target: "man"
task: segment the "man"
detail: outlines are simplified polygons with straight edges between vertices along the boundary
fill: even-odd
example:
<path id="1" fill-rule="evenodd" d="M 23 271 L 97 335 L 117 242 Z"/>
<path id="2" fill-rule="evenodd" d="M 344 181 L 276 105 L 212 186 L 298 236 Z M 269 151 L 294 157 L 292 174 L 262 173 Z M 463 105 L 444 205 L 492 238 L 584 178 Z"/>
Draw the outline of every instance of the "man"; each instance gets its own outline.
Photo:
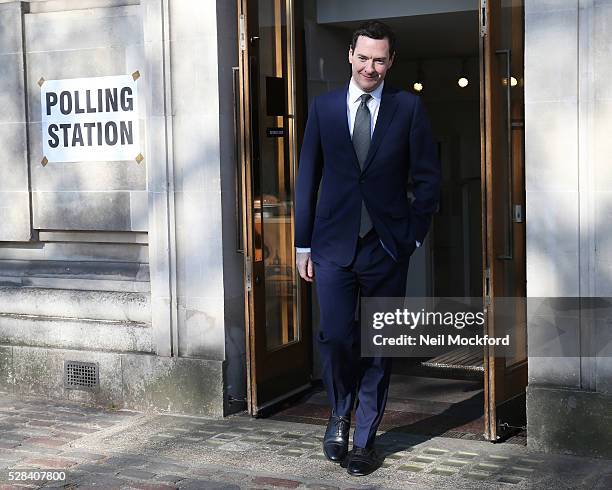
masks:
<path id="1" fill-rule="evenodd" d="M 348 54 L 353 73 L 348 86 L 315 97 L 310 109 L 302 147 L 296 187 L 295 236 L 298 270 L 304 280 L 315 283 L 320 309 L 320 332 L 318 338 L 324 381 L 332 411 L 323 442 L 324 453 L 332 462 L 342 462 L 347 454 L 351 412 L 355 404 L 356 424 L 353 439 L 353 449 L 346 463 L 349 474 L 359 476 L 371 473 L 380 465 L 374 449 L 375 435 L 385 409 L 392 359 L 383 357 L 361 358 L 359 349 L 360 333 L 355 317 L 359 297 L 391 297 L 404 296 L 410 254 L 424 239 L 438 203 L 440 168 L 429 124 L 419 97 L 384 85 L 385 74 L 392 66 L 395 54 L 395 36 L 388 26 L 378 21 L 365 22 L 354 34 Z M 412 176 L 414 200 L 411 205 L 407 196 L 408 172 Z"/>

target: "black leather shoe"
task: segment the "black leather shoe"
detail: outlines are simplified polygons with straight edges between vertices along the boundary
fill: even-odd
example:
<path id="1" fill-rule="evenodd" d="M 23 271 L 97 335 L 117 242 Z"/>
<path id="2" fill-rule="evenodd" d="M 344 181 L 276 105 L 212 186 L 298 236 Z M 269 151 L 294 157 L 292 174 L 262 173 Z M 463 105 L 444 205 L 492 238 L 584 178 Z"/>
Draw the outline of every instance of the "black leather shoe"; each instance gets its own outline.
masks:
<path id="1" fill-rule="evenodd" d="M 337 416 L 332 414 L 329 419 L 323 442 L 323 451 L 328 460 L 338 463 L 341 463 L 346 456 L 348 451 L 348 444 L 350 424 L 350 417 L 344 416 Z"/>
<path id="2" fill-rule="evenodd" d="M 376 470 L 380 466 L 380 462 L 374 448 L 366 448 L 354 447 L 349 457 L 347 469 L 348 474 L 352 476 L 364 476 L 369 474 Z"/>

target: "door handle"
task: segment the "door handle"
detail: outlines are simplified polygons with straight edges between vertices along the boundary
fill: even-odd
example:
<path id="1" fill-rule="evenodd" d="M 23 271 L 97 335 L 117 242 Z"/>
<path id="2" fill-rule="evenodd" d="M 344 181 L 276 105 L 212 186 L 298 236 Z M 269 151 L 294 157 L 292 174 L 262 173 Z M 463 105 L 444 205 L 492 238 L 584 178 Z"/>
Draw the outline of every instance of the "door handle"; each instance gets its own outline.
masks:
<path id="1" fill-rule="evenodd" d="M 240 129 L 239 95 L 240 91 L 239 67 L 232 67 L 233 83 L 233 88 L 234 132 L 235 164 L 235 228 L 236 252 L 244 254 L 245 250 L 242 229 L 242 181 L 241 174 L 242 168 L 241 161 L 242 163 L 241 141 L 242 137 Z"/>
<path id="2" fill-rule="evenodd" d="M 508 228 L 506 238 L 506 250 L 504 255 L 497 256 L 498 259 L 505 260 L 513 260 L 514 232 L 513 228 L 514 224 L 513 201 L 513 162 L 512 139 L 512 125 L 511 102 L 511 49 L 502 49 L 496 50 L 496 54 L 500 54 L 505 55 L 506 59 L 506 120 L 507 142 L 507 171 L 508 181 L 507 212 Z"/>

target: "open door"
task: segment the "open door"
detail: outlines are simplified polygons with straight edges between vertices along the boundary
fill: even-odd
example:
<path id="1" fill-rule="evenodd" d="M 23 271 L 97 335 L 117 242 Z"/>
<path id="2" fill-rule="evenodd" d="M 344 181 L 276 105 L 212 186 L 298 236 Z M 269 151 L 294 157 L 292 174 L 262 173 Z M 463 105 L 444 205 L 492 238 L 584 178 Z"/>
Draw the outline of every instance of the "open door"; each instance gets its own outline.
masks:
<path id="1" fill-rule="evenodd" d="M 488 440 L 497 441 L 512 433 L 513 429 L 525 426 L 525 391 L 527 383 L 526 316 L 525 304 L 526 288 L 525 272 L 524 189 L 524 119 L 523 78 L 524 12 L 522 0 L 481 0 L 480 17 L 481 41 L 480 52 L 481 74 L 481 168 L 483 223 L 483 287 L 486 310 L 485 334 L 496 336 L 510 328 L 513 339 L 513 352 L 502 355 L 492 347 L 485 349 L 484 367 L 485 405 L 485 436 Z M 509 315 L 507 298 L 515 298 Z"/>
<path id="2" fill-rule="evenodd" d="M 236 121 L 240 187 L 245 259 L 245 305 L 246 317 L 248 405 L 250 414 L 256 415 L 266 408 L 310 386 L 312 365 L 310 324 L 303 298 L 306 292 L 301 290 L 295 263 L 294 228 L 294 182 L 297 166 L 297 112 L 295 78 L 294 8 L 292 0 L 238 0 L 240 67 L 235 71 Z"/>

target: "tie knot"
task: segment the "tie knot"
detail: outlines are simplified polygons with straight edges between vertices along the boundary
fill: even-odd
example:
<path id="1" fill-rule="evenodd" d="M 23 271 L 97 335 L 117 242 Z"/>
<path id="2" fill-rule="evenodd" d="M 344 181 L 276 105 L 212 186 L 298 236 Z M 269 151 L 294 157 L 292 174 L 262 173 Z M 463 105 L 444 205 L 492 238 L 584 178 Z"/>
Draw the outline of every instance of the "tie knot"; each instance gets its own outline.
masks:
<path id="1" fill-rule="evenodd" d="M 373 97 L 369 94 L 363 94 L 360 96 L 361 100 L 361 104 L 366 105 L 367 105 L 368 101 Z"/>

